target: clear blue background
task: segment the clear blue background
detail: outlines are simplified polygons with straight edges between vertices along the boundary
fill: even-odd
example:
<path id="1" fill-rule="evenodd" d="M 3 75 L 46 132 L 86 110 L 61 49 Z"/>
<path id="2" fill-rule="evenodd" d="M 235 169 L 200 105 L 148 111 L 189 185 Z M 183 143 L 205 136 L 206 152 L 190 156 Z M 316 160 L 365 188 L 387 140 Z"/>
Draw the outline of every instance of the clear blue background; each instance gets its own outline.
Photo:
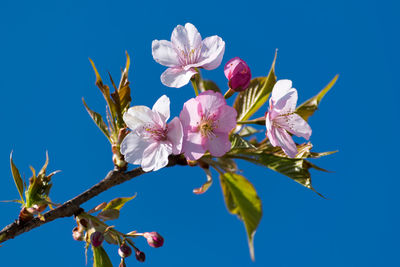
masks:
<path id="1" fill-rule="evenodd" d="M 131 79 L 134 104 L 152 105 L 159 96 L 166 94 L 171 98 L 173 115 L 178 115 L 184 101 L 194 96 L 190 86 L 178 89 L 164 87 L 158 78 L 165 68 L 152 60 L 151 43 L 153 39 L 168 39 L 175 25 L 193 22 L 204 38 L 216 34 L 226 41 L 226 50 L 223 63 L 238 55 L 249 63 L 254 77 L 266 75 L 272 61 L 275 49 L 279 49 L 276 71 L 278 78 L 290 78 L 299 92 L 299 103 L 314 95 L 339 72 L 340 76 L 337 84 L 321 103 L 320 110 L 309 120 L 313 130 L 312 140 L 316 151 L 340 150 L 337 154 L 313 162 L 336 173 L 313 172 L 313 185 L 330 200 L 325 200 L 289 179 L 270 170 L 241 163 L 242 173 L 253 182 L 263 202 L 264 214 L 255 238 L 256 262 L 252 263 L 249 256 L 244 228 L 241 222 L 226 211 L 218 179 L 206 194 L 197 197 L 191 190 L 203 183 L 205 177 L 200 169 L 187 167 L 170 168 L 151 173 L 112 189 L 84 205 L 87 209 L 118 196 L 129 196 L 137 192 L 139 196 L 123 208 L 121 218 L 114 224 L 122 231 L 159 231 L 165 238 L 165 246 L 158 249 L 149 248 L 143 239 L 136 244 L 147 254 L 147 266 L 400 266 L 400 236 L 398 155 L 399 87 L 395 81 L 399 74 L 399 4 L 395 1 L 105 1 L 3 1 L 0 8 L 0 89 L 1 95 L 0 198 L 5 200 L 18 198 L 9 169 L 9 154 L 13 149 L 15 162 L 26 178 L 30 177 L 29 164 L 39 169 L 44 162 L 46 149 L 50 156 L 49 170 L 63 170 L 54 177 L 54 186 L 51 194 L 53 201 L 62 203 L 96 183 L 113 167 L 109 144 L 87 115 L 81 101 L 83 96 L 91 108 L 103 113 L 106 105 L 94 83 L 94 75 L 87 57 L 94 60 L 104 79 L 108 70 L 118 79 L 121 67 L 125 65 L 125 49 L 132 57 Z M 83 244 L 70 238 L 74 222 L 72 218 L 63 218 L 6 242 L 0 249 L 1 267 L 17 266 L 85 266 Z M 0 225 L 5 226 L 17 217 L 20 208 L 15 204 L 1 204 Z M 217 70 L 203 72 L 204 76 L 215 80 L 223 88 L 227 88 L 221 65 Z M 115 266 L 120 262 L 115 247 L 107 247 Z M 133 258 L 128 258 L 128 267 L 140 264 Z"/>

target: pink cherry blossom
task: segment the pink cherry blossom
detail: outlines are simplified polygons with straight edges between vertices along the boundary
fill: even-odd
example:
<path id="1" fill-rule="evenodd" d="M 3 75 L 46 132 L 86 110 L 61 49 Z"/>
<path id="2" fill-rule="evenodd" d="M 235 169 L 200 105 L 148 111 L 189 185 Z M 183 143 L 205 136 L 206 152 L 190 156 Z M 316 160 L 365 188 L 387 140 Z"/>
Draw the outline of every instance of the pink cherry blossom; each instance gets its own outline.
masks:
<path id="1" fill-rule="evenodd" d="M 251 72 L 249 67 L 246 62 L 238 57 L 234 57 L 236 58 L 233 58 L 227 62 L 224 68 L 224 73 L 226 77 L 229 81 L 228 83 L 230 88 L 236 92 L 238 92 L 243 91 L 247 89 L 250 83 L 251 79 Z"/>
<path id="2" fill-rule="evenodd" d="M 168 165 L 168 156 L 171 154 L 181 154 L 183 132 L 181 122 L 177 116 L 168 124 L 166 122 L 170 116 L 170 101 L 168 97 L 164 95 L 157 100 L 152 109 L 145 106 L 135 106 L 130 108 L 123 116 L 125 122 L 132 132 L 127 135 L 122 142 L 120 151 L 124 156 L 126 161 L 132 164 L 140 164 L 143 170 L 147 172 L 152 170 L 155 171 Z"/>
<path id="3" fill-rule="evenodd" d="M 209 151 L 212 156 L 220 157 L 230 150 L 231 146 L 229 139 L 229 133 L 236 125 L 236 119 L 237 113 L 235 109 L 227 105 L 225 100 L 221 93 L 210 91 L 206 91 L 189 100 L 185 103 L 183 109 L 180 114 L 180 118 L 184 133 L 182 152 L 183 152 L 188 160 L 196 160 L 202 157 L 207 150 Z"/>
<path id="4" fill-rule="evenodd" d="M 211 70 L 217 68 L 221 63 L 225 49 L 225 43 L 220 37 L 215 35 L 202 40 L 201 36 L 194 25 L 186 22 L 185 26 L 178 25 L 173 31 L 171 37 L 171 41 L 163 40 L 154 40 L 152 43 L 152 53 L 154 60 L 164 66 L 169 67 L 161 76 L 161 80 L 163 84 L 169 87 L 181 87 L 187 84 L 193 75 L 197 73 L 195 68 L 203 68 L 207 70 Z"/>
<path id="5" fill-rule="evenodd" d="M 310 138 L 312 131 L 308 123 L 301 117 L 295 113 L 298 96 L 296 88 L 292 88 L 292 81 L 288 80 L 280 80 L 274 85 L 269 103 L 269 109 L 266 115 L 266 127 L 267 131 L 266 134 L 272 145 L 281 147 L 286 154 L 291 158 L 295 157 L 297 153 L 297 148 L 295 143 L 289 133 L 293 134 L 299 137 L 302 137 L 308 140 Z"/>

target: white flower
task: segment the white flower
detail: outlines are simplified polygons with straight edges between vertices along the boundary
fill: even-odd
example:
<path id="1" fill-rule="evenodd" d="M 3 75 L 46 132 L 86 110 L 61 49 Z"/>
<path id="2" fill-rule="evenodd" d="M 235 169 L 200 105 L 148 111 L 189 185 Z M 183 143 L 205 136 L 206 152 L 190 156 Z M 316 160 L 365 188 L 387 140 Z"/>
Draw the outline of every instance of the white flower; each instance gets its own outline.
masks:
<path id="1" fill-rule="evenodd" d="M 203 68 L 209 70 L 217 68 L 221 63 L 225 49 L 225 43 L 220 37 L 215 35 L 202 40 L 201 36 L 194 25 L 186 22 L 185 26 L 179 25 L 173 30 L 171 37 L 171 41 L 161 40 L 154 40 L 152 43 L 152 53 L 154 60 L 164 66 L 170 67 L 161 75 L 161 80 L 163 84 L 169 87 L 181 87 L 187 84 L 191 78 L 196 72 L 195 68 Z"/>
<path id="2" fill-rule="evenodd" d="M 157 170 L 164 167 L 168 164 L 168 156 L 171 154 L 181 154 L 183 133 L 180 120 L 176 116 L 168 125 L 166 122 L 170 116 L 170 101 L 168 97 L 164 95 L 157 100 L 152 109 L 145 106 L 135 106 L 130 108 L 123 116 L 125 122 L 132 132 L 127 135 L 122 142 L 120 150 L 128 163 L 140 165 L 145 172 Z"/>

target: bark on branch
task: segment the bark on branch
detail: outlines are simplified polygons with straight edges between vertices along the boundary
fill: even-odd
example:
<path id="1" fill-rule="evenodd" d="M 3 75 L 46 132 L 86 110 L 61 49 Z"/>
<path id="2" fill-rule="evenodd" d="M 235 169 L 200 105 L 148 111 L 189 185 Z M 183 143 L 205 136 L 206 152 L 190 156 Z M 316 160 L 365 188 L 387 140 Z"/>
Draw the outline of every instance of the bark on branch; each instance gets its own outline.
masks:
<path id="1" fill-rule="evenodd" d="M 137 168 L 128 172 L 124 172 L 116 170 L 110 171 L 104 179 L 94 186 L 58 207 L 43 214 L 45 220 L 43 221 L 38 218 L 34 218 L 24 223 L 21 223 L 17 220 L 5 227 L 0 232 L 0 244 L 21 234 L 29 231 L 42 225 L 62 217 L 70 217 L 77 214 L 81 211 L 80 205 L 112 187 L 118 185 L 145 173 L 141 168 Z M 178 156 L 170 156 L 168 167 L 176 165 L 186 165 L 186 160 L 185 160 Z"/>

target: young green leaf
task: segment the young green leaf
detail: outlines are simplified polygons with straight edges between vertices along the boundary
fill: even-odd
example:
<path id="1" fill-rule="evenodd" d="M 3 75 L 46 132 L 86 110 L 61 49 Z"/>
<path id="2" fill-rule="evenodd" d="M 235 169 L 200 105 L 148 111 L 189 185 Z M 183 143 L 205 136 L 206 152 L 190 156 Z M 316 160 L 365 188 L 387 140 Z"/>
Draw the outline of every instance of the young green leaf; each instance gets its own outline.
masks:
<path id="1" fill-rule="evenodd" d="M 199 88 L 201 92 L 208 91 L 206 90 L 211 90 L 215 92 L 221 92 L 221 91 L 217 84 L 211 80 L 202 80 L 199 85 Z"/>
<path id="2" fill-rule="evenodd" d="M 236 134 L 232 134 L 230 137 L 231 145 L 231 150 L 240 149 L 255 149 L 257 148 L 248 141 L 244 139 L 240 136 Z"/>
<path id="3" fill-rule="evenodd" d="M 110 134 L 108 131 L 107 126 L 103 119 L 101 115 L 91 110 L 87 105 L 84 99 L 82 98 L 83 103 L 88 113 L 92 119 L 98 127 L 103 133 L 107 138 L 110 142 Z"/>
<path id="4" fill-rule="evenodd" d="M 339 75 L 336 75 L 328 84 L 325 88 L 320 91 L 317 95 L 311 98 L 302 104 L 296 109 L 296 113 L 300 115 L 303 119 L 307 121 L 309 117 L 313 115 L 313 114 L 318 108 L 320 102 L 325 95 L 333 86 L 336 82 L 338 78 Z"/>
<path id="5" fill-rule="evenodd" d="M 277 54 L 276 52 L 270 71 L 267 77 L 258 77 L 253 79 L 250 83 L 248 89 L 244 91 L 239 93 L 233 105 L 236 110 L 238 114 L 237 119 L 239 121 L 243 121 L 247 120 L 267 101 L 270 94 L 275 84 L 277 79 L 275 73 L 275 65 Z"/>
<path id="6" fill-rule="evenodd" d="M 114 220 L 119 218 L 120 213 L 119 209 L 103 209 L 97 216 L 98 218 L 103 220 L 104 221 L 110 220 Z"/>
<path id="7" fill-rule="evenodd" d="M 256 230 L 262 216 L 262 205 L 253 185 L 243 176 L 233 173 L 225 173 L 220 176 L 220 178 L 226 205 L 230 213 L 235 214 L 244 222 L 247 233 L 248 240 L 251 258 L 254 262 L 254 246 L 253 241 Z"/>
<path id="8" fill-rule="evenodd" d="M 93 258 L 94 262 L 93 263 L 93 267 L 113 267 L 113 266 L 106 252 L 102 246 L 94 247 L 92 245 L 93 254 Z"/>
<path id="9" fill-rule="evenodd" d="M 12 175 L 16 186 L 21 199 L 22 203 L 24 203 L 24 196 L 23 198 L 24 192 L 24 184 L 19 172 L 18 168 L 15 165 L 12 159 L 12 153 L 11 151 L 10 158 L 10 163 Z"/>
<path id="10" fill-rule="evenodd" d="M 136 193 L 134 196 L 130 197 L 124 197 L 116 198 L 110 201 L 107 205 L 103 210 L 103 211 L 107 210 L 112 209 L 120 210 L 127 202 L 135 198 L 136 197 Z"/>

